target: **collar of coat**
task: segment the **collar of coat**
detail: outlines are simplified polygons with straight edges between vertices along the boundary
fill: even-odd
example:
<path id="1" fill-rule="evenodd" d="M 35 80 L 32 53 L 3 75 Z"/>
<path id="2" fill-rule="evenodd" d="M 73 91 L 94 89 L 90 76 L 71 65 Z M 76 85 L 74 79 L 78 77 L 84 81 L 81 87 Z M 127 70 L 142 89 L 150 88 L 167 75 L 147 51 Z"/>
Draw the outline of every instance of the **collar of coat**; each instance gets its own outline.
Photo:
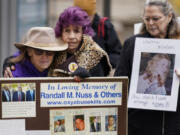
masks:
<path id="1" fill-rule="evenodd" d="M 104 56 L 106 59 L 107 66 L 108 66 L 110 70 L 108 71 L 110 72 L 112 68 L 110 63 L 109 58 L 106 52 L 95 42 L 93 40 L 90 36 L 86 35 L 83 35 L 83 41 L 81 47 L 72 55 L 74 55 L 77 62 L 78 66 L 80 66 L 84 68 L 89 71 L 91 69 L 97 65 Z M 52 65 L 50 69 L 51 71 L 58 68 L 58 64 L 59 65 L 65 62 L 67 58 L 67 51 L 62 51 L 64 52 L 59 52 L 58 56 L 55 59 L 55 60 Z M 50 74 L 49 74 L 50 76 L 52 75 Z"/>

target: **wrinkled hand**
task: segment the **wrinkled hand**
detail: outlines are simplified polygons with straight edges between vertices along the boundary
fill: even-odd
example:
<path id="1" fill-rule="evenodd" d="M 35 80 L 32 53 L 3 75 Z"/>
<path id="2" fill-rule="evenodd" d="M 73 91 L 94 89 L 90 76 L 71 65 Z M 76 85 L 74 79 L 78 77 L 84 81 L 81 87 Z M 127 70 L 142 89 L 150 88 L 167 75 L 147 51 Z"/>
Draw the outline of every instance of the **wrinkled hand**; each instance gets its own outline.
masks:
<path id="1" fill-rule="evenodd" d="M 180 71 L 176 69 L 175 68 L 175 72 L 179 79 L 180 79 Z"/>
<path id="2" fill-rule="evenodd" d="M 15 64 L 12 62 L 10 62 L 10 59 L 15 57 L 16 56 L 11 56 L 9 57 L 8 57 L 4 60 L 3 65 L 3 76 L 8 78 L 13 77 L 12 72 L 10 72 L 15 70 Z"/>
<path id="3" fill-rule="evenodd" d="M 4 72 L 4 77 L 8 78 L 12 78 L 13 76 L 11 71 L 14 71 L 15 70 L 15 66 L 13 65 L 10 67 L 6 67 L 5 71 Z"/>
<path id="4" fill-rule="evenodd" d="M 84 79 L 78 76 L 75 76 L 73 77 L 74 81 L 79 82 L 80 82 Z"/>
<path id="5" fill-rule="evenodd" d="M 78 82 L 79 82 L 88 77 L 90 77 L 90 74 L 86 69 L 79 66 L 76 70 L 76 71 L 72 73 L 72 77 L 73 76 L 75 81 Z"/>

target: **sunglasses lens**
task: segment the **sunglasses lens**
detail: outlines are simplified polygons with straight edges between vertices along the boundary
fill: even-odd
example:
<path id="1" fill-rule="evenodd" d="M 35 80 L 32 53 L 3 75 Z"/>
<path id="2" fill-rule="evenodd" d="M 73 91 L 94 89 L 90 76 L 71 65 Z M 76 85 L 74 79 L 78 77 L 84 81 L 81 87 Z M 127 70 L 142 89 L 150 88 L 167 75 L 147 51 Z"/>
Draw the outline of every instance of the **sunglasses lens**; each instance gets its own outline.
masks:
<path id="1" fill-rule="evenodd" d="M 34 53 L 37 55 L 43 55 L 43 50 L 35 49 L 34 48 Z"/>
<path id="2" fill-rule="evenodd" d="M 52 51 L 46 51 L 38 49 L 34 49 L 34 53 L 37 55 L 43 55 L 44 51 L 46 55 L 47 56 L 53 56 L 54 54 L 54 52 Z"/>
<path id="3" fill-rule="evenodd" d="M 52 51 L 45 51 L 47 56 L 53 56 L 54 54 L 54 52 Z"/>

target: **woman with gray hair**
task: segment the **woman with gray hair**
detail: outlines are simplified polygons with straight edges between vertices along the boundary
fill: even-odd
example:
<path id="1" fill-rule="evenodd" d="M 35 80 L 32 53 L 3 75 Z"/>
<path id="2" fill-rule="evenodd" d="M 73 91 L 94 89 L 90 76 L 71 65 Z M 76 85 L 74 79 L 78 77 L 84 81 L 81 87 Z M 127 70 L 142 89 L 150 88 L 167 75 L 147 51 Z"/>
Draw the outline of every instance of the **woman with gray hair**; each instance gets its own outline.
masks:
<path id="1" fill-rule="evenodd" d="M 132 36 L 124 42 L 124 44 L 123 48 L 121 52 L 121 56 L 119 62 L 119 64 L 115 72 L 115 76 L 127 76 L 131 78 L 132 67 L 134 51 L 136 37 L 152 38 L 171 39 L 176 39 L 180 38 L 180 31 L 178 27 L 177 20 L 171 5 L 166 1 L 150 1 L 148 2 L 147 2 L 144 9 L 143 20 L 143 25 L 140 34 Z M 128 135 L 179 135 L 180 133 L 180 111 L 179 113 L 180 104 L 178 104 L 177 112 L 168 112 L 148 110 L 136 109 L 129 109 L 128 112 Z"/>

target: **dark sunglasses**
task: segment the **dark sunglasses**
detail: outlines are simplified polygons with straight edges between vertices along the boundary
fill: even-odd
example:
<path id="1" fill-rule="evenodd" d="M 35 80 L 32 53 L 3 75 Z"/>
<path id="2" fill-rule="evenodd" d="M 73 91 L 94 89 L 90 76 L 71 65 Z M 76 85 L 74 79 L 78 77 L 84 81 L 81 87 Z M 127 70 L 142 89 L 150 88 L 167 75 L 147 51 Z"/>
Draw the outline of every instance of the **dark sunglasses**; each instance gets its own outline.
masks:
<path id="1" fill-rule="evenodd" d="M 37 55 L 43 55 L 45 52 L 46 56 L 53 56 L 54 54 L 54 52 L 52 51 L 48 51 L 37 49 L 33 49 L 36 56 Z"/>

